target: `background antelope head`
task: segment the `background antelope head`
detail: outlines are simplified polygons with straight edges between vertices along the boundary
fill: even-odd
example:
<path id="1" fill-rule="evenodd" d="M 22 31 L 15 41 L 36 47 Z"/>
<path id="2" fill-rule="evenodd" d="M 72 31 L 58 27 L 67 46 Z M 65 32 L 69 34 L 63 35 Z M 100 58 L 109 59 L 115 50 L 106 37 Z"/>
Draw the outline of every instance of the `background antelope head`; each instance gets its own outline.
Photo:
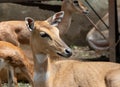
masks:
<path id="1" fill-rule="evenodd" d="M 34 20 L 32 18 L 28 17 L 25 18 L 26 24 L 28 28 L 31 32 L 31 41 L 32 39 L 31 43 L 32 41 L 31 46 L 35 45 L 34 46 L 34 48 L 32 48 L 35 53 L 40 53 L 44 54 L 57 55 L 55 54 L 65 57 L 70 57 L 72 54 L 71 50 L 61 39 L 59 35 L 59 31 L 57 27 L 56 27 L 61 21 L 63 17 L 64 13 L 63 11 L 59 12 L 55 14 L 51 17 L 49 17 L 51 18 L 44 21 L 35 21 L 34 23 Z"/>
<path id="2" fill-rule="evenodd" d="M 85 14 L 89 13 L 88 8 L 85 6 L 83 4 L 80 0 L 63 0 L 62 9 L 67 8 L 65 9 L 70 9 L 68 10 L 72 12 L 75 13 L 73 12 L 78 13 L 87 13 Z"/>

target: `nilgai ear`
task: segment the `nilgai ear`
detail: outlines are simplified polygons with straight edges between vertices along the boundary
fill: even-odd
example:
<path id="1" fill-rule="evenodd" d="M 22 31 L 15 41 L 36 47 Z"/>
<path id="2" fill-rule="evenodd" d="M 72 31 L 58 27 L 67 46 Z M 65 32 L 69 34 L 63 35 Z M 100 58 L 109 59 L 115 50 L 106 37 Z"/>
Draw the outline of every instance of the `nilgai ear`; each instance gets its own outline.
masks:
<path id="1" fill-rule="evenodd" d="M 57 27 L 59 23 L 61 23 L 62 20 L 64 15 L 64 11 L 61 11 L 54 14 L 54 15 L 46 20 L 48 22 L 52 25 Z"/>
<path id="2" fill-rule="evenodd" d="M 26 25 L 29 30 L 29 31 L 33 31 L 34 29 L 34 19 L 33 19 L 30 17 L 26 17 L 25 20 Z"/>

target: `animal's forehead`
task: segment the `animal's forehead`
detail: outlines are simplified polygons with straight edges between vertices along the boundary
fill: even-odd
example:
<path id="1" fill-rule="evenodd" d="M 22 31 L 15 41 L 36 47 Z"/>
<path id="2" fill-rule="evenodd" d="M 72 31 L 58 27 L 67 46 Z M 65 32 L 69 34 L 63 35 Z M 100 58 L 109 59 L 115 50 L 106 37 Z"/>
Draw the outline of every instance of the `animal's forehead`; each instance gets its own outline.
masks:
<path id="1" fill-rule="evenodd" d="M 35 27 L 38 29 L 48 29 L 49 30 L 53 28 L 48 22 L 44 21 L 40 21 L 35 23 Z"/>
<path id="2" fill-rule="evenodd" d="M 49 24 L 48 22 L 44 21 L 38 21 L 40 22 L 36 22 L 35 25 L 36 29 L 40 31 L 52 32 L 55 33 L 53 32 L 58 32 L 59 30 L 55 27 Z"/>

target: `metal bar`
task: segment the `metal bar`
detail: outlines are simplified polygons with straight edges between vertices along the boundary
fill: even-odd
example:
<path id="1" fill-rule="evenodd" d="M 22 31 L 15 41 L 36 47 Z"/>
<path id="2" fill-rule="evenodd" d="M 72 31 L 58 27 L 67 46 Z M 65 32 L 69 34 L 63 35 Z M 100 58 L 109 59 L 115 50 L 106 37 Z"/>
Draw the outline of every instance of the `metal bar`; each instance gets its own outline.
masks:
<path id="1" fill-rule="evenodd" d="M 87 0 L 85 0 L 85 1 L 92 10 L 101 21 L 106 27 L 108 30 L 109 28 L 109 27 L 99 15 L 92 6 Z"/>
<path id="2" fill-rule="evenodd" d="M 106 41 L 107 39 L 104 35 L 96 25 L 90 18 L 91 17 L 87 14 L 85 14 L 85 15 L 90 22 L 95 28 L 102 36 Z"/>
<path id="3" fill-rule="evenodd" d="M 118 37 L 118 24 L 117 11 L 117 0 L 109 0 L 109 24 L 110 26 L 109 33 L 110 47 L 110 61 L 113 62 L 117 62 L 117 58 L 118 52 L 117 54 L 118 51 L 117 46 L 115 46 L 116 43 L 119 38 Z"/>

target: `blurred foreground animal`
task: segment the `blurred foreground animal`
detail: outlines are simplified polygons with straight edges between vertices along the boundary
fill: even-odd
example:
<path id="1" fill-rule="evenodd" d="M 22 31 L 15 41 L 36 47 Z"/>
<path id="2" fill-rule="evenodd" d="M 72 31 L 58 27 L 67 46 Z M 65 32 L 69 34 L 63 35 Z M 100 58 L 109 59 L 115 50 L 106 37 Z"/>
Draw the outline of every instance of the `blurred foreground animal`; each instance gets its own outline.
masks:
<path id="1" fill-rule="evenodd" d="M 0 75 L 1 83 L 3 79 L 4 80 L 7 75 L 8 77 L 8 87 L 18 87 L 17 80 L 18 77 L 16 77 L 20 74 L 22 75 L 31 83 L 32 87 L 33 87 L 33 62 L 32 62 L 27 58 L 19 47 L 17 47 L 10 43 L 4 41 L 0 41 Z M 4 72 L 8 71 L 7 72 L 7 73 Z"/>

